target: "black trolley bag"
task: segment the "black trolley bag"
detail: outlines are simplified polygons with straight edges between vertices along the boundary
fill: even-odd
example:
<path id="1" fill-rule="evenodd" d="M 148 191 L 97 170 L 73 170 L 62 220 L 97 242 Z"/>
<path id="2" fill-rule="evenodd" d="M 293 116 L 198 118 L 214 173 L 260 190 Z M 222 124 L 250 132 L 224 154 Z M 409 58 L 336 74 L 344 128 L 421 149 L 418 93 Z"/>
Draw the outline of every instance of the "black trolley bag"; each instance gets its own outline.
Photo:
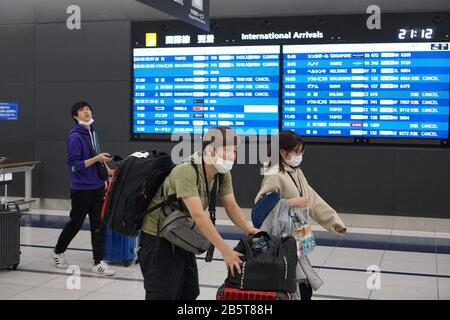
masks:
<path id="1" fill-rule="evenodd" d="M 9 202 L 7 200 L 7 185 L 13 180 L 6 180 L 5 175 L 0 173 L 0 185 L 5 185 L 5 202 L 0 205 L 0 268 L 9 268 L 13 270 L 16 270 L 20 262 L 20 222 L 21 214 L 20 209 L 17 203 Z"/>
<path id="2" fill-rule="evenodd" d="M 224 284 L 219 289 L 216 296 L 217 300 L 290 300 L 296 291 L 296 285 L 295 273 L 297 262 L 296 240 L 291 236 L 283 237 L 277 237 L 262 231 L 256 234 L 243 237 L 234 250 L 244 254 L 242 258 L 241 275 L 236 272 L 234 276 L 229 272 Z M 267 242 L 267 246 L 265 250 L 256 250 L 252 244 L 253 240 L 262 237 Z"/>

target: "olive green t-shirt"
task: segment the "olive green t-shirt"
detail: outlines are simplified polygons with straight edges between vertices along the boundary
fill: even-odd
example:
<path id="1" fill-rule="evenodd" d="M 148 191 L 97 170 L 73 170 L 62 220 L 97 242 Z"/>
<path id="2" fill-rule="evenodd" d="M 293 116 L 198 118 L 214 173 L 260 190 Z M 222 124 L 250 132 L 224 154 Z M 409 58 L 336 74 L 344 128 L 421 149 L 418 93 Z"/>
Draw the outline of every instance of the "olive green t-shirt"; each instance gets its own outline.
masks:
<path id="1" fill-rule="evenodd" d="M 162 201 L 161 192 L 161 188 L 164 188 L 164 196 L 176 194 L 178 198 L 191 197 L 199 196 L 202 202 L 204 211 L 208 206 L 208 196 L 206 192 L 206 184 L 205 177 L 203 172 L 200 154 L 196 153 L 182 163 L 176 166 L 166 178 L 163 183 L 159 188 L 151 202 L 149 208 L 156 205 Z M 142 230 L 148 234 L 156 236 L 158 219 L 160 219 L 161 226 L 164 220 L 164 216 L 160 208 L 158 208 L 146 216 L 143 221 Z M 224 176 L 220 185 L 218 195 L 223 196 L 233 193 L 231 174 L 228 171 Z M 198 185 L 197 182 L 197 175 L 195 170 L 191 163 L 191 159 L 193 158 L 198 168 Z M 209 193 L 211 192 L 214 180 L 208 181 Z"/>

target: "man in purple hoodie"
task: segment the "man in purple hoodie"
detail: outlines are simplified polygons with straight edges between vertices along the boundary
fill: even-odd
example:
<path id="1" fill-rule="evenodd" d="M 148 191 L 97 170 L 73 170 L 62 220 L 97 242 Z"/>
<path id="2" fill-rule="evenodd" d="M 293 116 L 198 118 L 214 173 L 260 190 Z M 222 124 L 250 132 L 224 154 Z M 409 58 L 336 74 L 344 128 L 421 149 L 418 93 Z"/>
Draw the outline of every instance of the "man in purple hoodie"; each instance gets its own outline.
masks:
<path id="1" fill-rule="evenodd" d="M 83 224 L 87 214 L 89 214 L 94 263 L 93 272 L 103 275 L 111 276 L 115 272 L 103 261 L 104 247 L 104 235 L 103 224 L 101 216 L 101 211 L 105 188 L 105 181 L 100 177 L 96 162 L 103 163 L 111 160 L 111 156 L 107 153 L 101 153 L 98 140 L 97 134 L 91 124 L 95 121 L 92 117 L 92 108 L 87 102 L 81 101 L 73 105 L 71 109 L 71 114 L 75 123 L 70 133 L 67 143 L 67 166 L 71 183 L 71 203 L 70 220 L 65 226 L 59 238 L 55 249 L 52 253 L 53 260 L 57 268 L 68 268 L 64 254 L 70 243 L 80 230 Z"/>

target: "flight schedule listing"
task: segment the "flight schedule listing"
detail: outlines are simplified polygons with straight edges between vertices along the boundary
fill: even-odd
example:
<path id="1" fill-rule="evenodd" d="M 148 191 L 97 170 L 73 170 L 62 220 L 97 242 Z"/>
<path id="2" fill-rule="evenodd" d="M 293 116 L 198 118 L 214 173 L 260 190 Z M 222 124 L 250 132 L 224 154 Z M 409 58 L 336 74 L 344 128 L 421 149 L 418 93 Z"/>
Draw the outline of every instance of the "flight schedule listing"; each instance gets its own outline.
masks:
<path id="1" fill-rule="evenodd" d="M 145 48 L 133 48 L 134 63 L 133 132 L 137 134 L 203 133 L 209 126 L 228 126 L 248 134 L 264 134 L 278 131 L 279 106 L 280 60 L 280 46 L 227 46 L 223 47 Z"/>
<path id="2" fill-rule="evenodd" d="M 302 45 L 283 45 L 283 74 L 282 125 L 283 129 L 292 129 L 304 136 L 322 136 L 394 138 L 416 138 L 447 139 L 449 127 L 449 84 L 450 56 L 449 43 L 381 43 Z"/>

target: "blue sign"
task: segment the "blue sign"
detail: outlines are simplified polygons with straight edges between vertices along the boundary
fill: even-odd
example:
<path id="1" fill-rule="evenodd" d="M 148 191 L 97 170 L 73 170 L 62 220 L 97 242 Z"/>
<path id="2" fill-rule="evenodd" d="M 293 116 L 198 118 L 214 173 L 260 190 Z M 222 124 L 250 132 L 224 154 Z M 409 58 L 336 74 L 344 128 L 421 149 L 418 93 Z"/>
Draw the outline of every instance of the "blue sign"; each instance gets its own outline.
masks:
<path id="1" fill-rule="evenodd" d="M 393 138 L 416 138 L 447 139 L 449 132 L 449 76 L 450 52 L 446 43 L 427 43 L 390 43 L 291 45 L 284 46 L 282 120 L 282 129 L 292 129 L 304 136 L 323 136 Z"/>
<path id="2" fill-rule="evenodd" d="M 136 0 L 138 1 L 186 22 L 197 27 L 209 32 L 209 0 Z"/>
<path id="3" fill-rule="evenodd" d="M 270 134 L 278 131 L 278 120 L 280 52 L 280 46 L 230 46 L 226 47 L 190 47 L 181 49 L 177 48 L 134 48 L 134 61 L 133 134 L 144 134 L 201 133 L 211 126 L 229 126 L 236 130 L 240 129 L 248 134 Z"/>
<path id="4" fill-rule="evenodd" d="M 18 120 L 18 103 L 6 103 L 0 102 L 0 120 Z"/>

